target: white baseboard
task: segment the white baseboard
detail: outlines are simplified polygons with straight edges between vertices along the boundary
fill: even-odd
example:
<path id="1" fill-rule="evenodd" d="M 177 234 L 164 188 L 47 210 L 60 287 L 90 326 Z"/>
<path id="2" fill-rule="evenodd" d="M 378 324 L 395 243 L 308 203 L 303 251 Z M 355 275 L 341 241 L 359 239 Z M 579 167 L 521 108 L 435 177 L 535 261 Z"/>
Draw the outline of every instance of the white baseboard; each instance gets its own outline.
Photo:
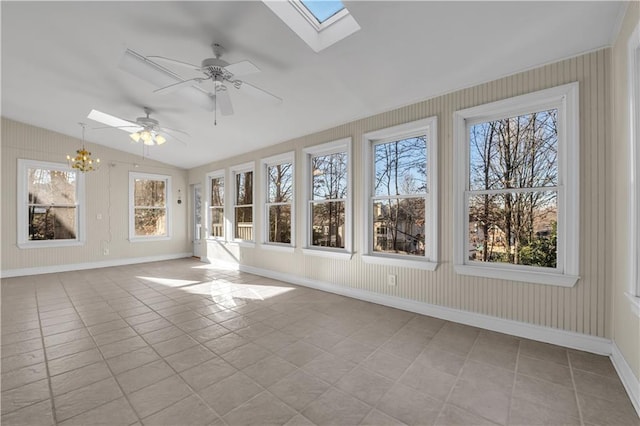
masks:
<path id="1" fill-rule="evenodd" d="M 547 327 L 520 322 L 431 304 L 342 286 L 260 268 L 240 264 L 239 270 L 245 272 L 325 291 L 404 310 L 485 329 L 584 351 L 601 355 L 612 355 L 611 341 L 608 339 Z"/>
<path id="2" fill-rule="evenodd" d="M 612 342 L 612 351 L 611 360 L 625 388 L 638 415 L 640 416 L 640 382 L 639 378 L 635 376 L 631 368 L 622 354 L 615 342 Z"/>
<path id="3" fill-rule="evenodd" d="M 173 254 L 162 255 L 132 258 L 113 259 L 95 262 L 90 262 L 73 264 L 55 265 L 39 267 L 5 270 L 0 271 L 0 277 L 4 278 L 33 275 L 73 271 L 126 265 L 159 261 L 191 257 L 193 253 L 177 253 Z"/>

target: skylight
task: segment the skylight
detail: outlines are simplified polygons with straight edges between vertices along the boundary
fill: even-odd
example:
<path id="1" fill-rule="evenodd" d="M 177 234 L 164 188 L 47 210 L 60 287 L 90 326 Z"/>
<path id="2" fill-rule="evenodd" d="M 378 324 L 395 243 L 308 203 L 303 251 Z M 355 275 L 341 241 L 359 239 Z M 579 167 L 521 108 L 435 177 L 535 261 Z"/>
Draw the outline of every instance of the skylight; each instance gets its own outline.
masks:
<path id="1" fill-rule="evenodd" d="M 345 7 L 341 1 L 323 0 L 299 0 L 313 16 L 321 24 L 345 8 Z"/>
<path id="2" fill-rule="evenodd" d="M 361 28 L 341 1 L 335 0 L 261 0 L 268 7 L 307 44 L 316 52 L 320 51 L 347 37 Z"/>

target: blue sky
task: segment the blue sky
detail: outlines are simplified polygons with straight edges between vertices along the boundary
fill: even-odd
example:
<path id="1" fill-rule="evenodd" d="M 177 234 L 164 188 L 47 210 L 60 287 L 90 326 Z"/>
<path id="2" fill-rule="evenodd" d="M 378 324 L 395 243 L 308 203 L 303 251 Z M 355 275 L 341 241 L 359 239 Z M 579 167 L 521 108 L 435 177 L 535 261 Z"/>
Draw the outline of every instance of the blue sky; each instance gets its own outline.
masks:
<path id="1" fill-rule="evenodd" d="M 341 1 L 323 0 L 308 1 L 302 0 L 301 3 L 315 16 L 317 20 L 321 23 L 325 21 L 338 12 L 344 8 L 344 6 Z"/>

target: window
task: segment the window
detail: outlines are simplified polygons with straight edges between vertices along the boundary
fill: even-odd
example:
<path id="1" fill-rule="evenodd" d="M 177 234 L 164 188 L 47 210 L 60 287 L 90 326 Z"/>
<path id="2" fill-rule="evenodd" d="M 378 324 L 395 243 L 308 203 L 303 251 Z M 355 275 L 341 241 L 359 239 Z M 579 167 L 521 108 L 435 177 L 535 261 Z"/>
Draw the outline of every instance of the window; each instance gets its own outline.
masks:
<path id="1" fill-rule="evenodd" d="M 139 241 L 163 239 L 170 239 L 170 207 L 171 176 L 130 172 L 129 176 L 130 184 L 130 241 Z"/>
<path id="2" fill-rule="evenodd" d="M 455 202 L 456 233 L 455 268 L 457 273 L 563 286 L 573 286 L 578 278 L 578 231 L 579 227 L 578 202 L 578 84 L 574 83 L 456 112 L 455 117 L 456 147 L 459 154 L 455 172 L 457 194 Z"/>
<path id="3" fill-rule="evenodd" d="M 76 245 L 84 244 L 84 175 L 64 164 L 18 159 L 18 246 L 22 248 L 53 247 Z"/>
<path id="4" fill-rule="evenodd" d="M 225 238 L 225 219 L 224 215 L 225 211 L 224 206 L 224 181 L 225 183 L 224 170 L 207 174 L 209 193 L 208 213 L 209 217 L 208 222 L 210 227 L 208 231 L 208 238 Z"/>
<path id="5" fill-rule="evenodd" d="M 293 223 L 295 223 L 293 207 L 294 193 L 294 152 L 262 160 L 264 167 L 266 187 L 265 208 L 265 228 L 264 242 L 268 245 L 283 245 L 292 246 L 295 240 L 293 236 Z"/>
<path id="6" fill-rule="evenodd" d="M 340 1 L 317 1 L 297 0 L 279 1 L 263 0 L 264 4 L 270 9 L 293 31 L 310 47 L 316 52 L 320 51 L 358 31 L 360 27 L 353 17 Z"/>
<path id="7" fill-rule="evenodd" d="M 234 181 L 234 239 L 242 241 L 254 241 L 253 230 L 253 200 L 254 196 L 253 191 L 253 163 L 249 163 L 244 165 L 238 166 L 232 170 L 232 174 Z"/>
<path id="8" fill-rule="evenodd" d="M 437 118 L 433 117 L 365 134 L 363 140 L 364 144 L 363 148 L 365 169 L 365 192 L 364 245 L 365 249 L 363 259 L 366 263 L 377 263 L 434 270 L 437 266 Z"/>
<path id="9" fill-rule="evenodd" d="M 308 250 L 304 253 L 311 254 L 332 253 L 337 256 L 344 255 L 351 258 L 351 198 L 350 153 L 351 140 L 349 138 L 304 150 L 307 160 L 307 217 L 305 246 Z"/>

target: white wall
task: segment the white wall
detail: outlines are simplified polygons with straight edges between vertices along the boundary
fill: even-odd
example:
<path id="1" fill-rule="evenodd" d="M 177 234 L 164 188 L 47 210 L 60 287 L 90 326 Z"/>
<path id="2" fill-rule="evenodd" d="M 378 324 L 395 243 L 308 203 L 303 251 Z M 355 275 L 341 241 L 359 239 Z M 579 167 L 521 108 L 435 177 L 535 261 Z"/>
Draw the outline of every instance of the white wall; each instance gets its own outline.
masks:
<path id="1" fill-rule="evenodd" d="M 630 179 L 631 173 L 630 168 L 629 95 L 630 89 L 629 84 L 627 56 L 627 46 L 633 30 L 640 21 L 640 3 L 630 1 L 620 32 L 612 50 L 613 72 L 612 76 L 613 90 L 613 99 L 611 112 L 613 121 L 613 137 L 609 154 L 611 175 L 609 185 L 609 228 L 612 259 L 611 267 L 613 340 L 636 377 L 636 383 L 640 378 L 640 316 L 635 313 L 630 300 L 625 293 L 630 292 L 632 278 L 630 272 L 630 265 L 636 261 L 629 254 L 629 239 L 633 238 L 630 227 L 629 201 L 632 188 Z M 640 170 L 636 169 L 636 176 L 640 176 Z M 640 403 L 640 386 L 637 395 Z M 640 148 L 636 141 L 636 150 Z"/>
<path id="2" fill-rule="evenodd" d="M 157 258 L 183 256 L 192 251 L 188 236 L 188 223 L 186 202 L 179 205 L 175 202 L 179 189 L 184 200 L 188 191 L 187 174 L 185 170 L 95 144 L 86 143 L 88 150 L 101 159 L 102 165 L 100 169 L 86 174 L 86 245 L 73 247 L 22 249 L 17 247 L 17 182 L 17 159 L 30 159 L 66 163 L 66 154 L 73 154 L 81 145 L 82 141 L 68 136 L 3 118 L 1 138 L 2 169 L 1 244 L 1 267 L 3 276 L 18 274 L 53 271 L 66 265 L 85 267 L 96 264 L 125 263 L 140 258 Z M 129 215 L 128 199 L 129 171 L 163 174 L 172 176 L 172 240 L 140 243 L 131 243 L 128 239 Z M 125 134 L 114 136 L 114 145 L 129 142 L 117 137 Z M 109 248 L 109 255 L 103 255 L 105 246 Z"/>

